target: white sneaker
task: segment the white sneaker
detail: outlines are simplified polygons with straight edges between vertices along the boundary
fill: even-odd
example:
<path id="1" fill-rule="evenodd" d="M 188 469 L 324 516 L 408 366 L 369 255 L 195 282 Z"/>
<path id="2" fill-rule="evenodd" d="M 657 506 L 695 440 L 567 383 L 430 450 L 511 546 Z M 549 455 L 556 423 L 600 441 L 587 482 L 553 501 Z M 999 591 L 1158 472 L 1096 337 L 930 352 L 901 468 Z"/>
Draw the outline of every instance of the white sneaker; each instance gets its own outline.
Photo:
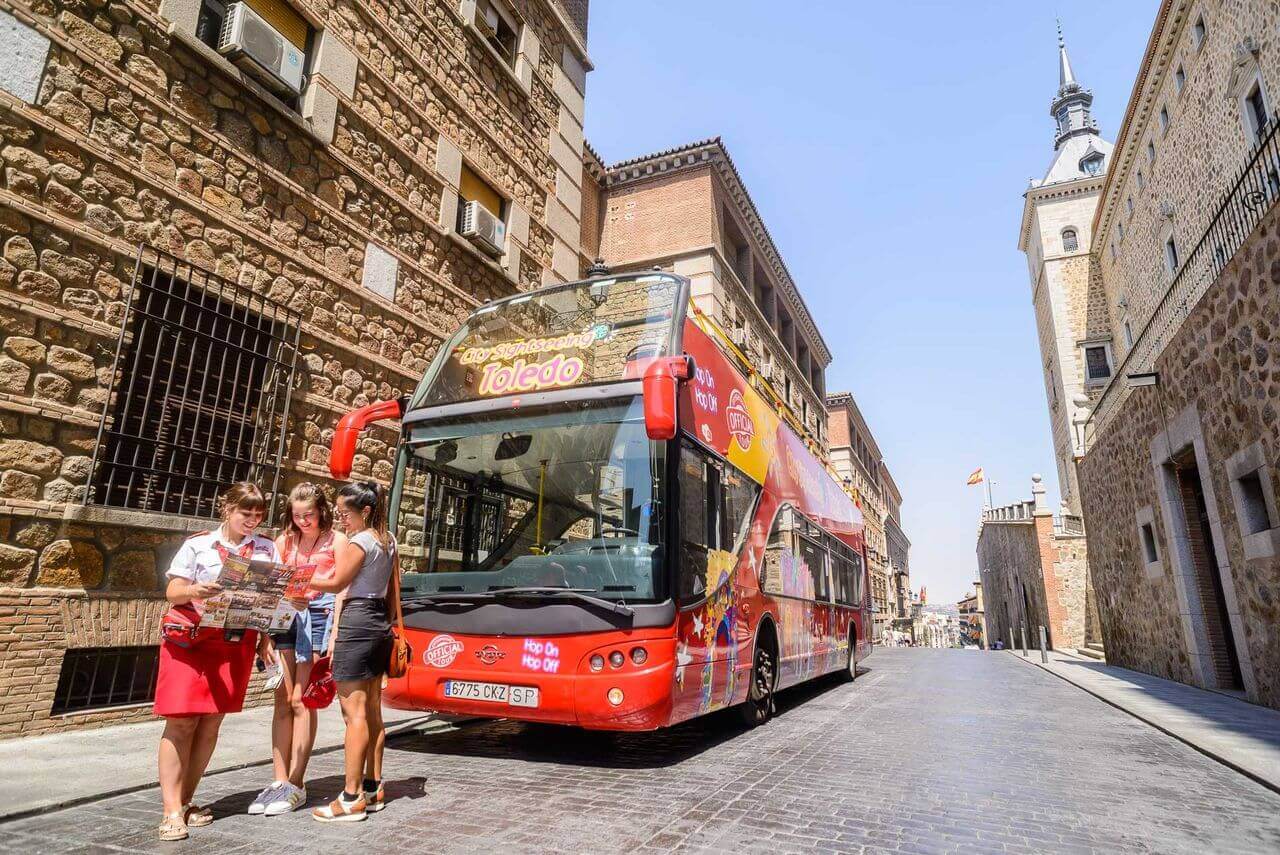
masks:
<path id="1" fill-rule="evenodd" d="M 247 813 L 250 815 L 260 815 L 264 814 L 267 807 L 276 797 L 278 792 L 282 786 L 287 786 L 287 784 L 282 782 L 273 782 L 256 796 L 253 802 L 249 805 Z"/>
<path id="2" fill-rule="evenodd" d="M 293 811 L 304 805 L 307 799 L 307 793 L 305 787 L 300 788 L 288 783 L 283 786 L 287 788 L 283 795 L 267 804 L 264 812 L 266 816 L 274 816 Z"/>

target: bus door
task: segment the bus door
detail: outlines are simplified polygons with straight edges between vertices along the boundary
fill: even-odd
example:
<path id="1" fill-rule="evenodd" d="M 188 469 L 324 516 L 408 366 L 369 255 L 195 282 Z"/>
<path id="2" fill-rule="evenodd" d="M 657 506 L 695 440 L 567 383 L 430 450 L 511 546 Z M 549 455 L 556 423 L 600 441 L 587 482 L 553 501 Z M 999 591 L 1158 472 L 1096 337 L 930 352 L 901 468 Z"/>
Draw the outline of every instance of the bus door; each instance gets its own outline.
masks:
<path id="1" fill-rule="evenodd" d="M 704 713 L 736 702 L 740 641 L 736 574 L 743 543 L 760 487 L 739 471 L 686 438 L 681 441 L 679 468 L 679 551 L 676 587 L 679 610 L 675 703 L 677 717 Z"/>

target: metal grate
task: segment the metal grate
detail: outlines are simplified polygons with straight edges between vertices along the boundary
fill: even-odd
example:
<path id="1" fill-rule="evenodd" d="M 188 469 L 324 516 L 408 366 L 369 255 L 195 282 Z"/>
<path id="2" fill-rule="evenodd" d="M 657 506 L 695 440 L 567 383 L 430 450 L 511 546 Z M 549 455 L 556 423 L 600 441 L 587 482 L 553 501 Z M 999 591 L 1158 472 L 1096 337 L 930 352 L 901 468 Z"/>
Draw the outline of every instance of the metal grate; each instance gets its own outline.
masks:
<path id="1" fill-rule="evenodd" d="M 250 479 L 274 495 L 278 484 L 299 342 L 300 320 L 298 313 L 245 288 L 152 248 L 141 247 L 113 365 L 111 395 L 103 413 L 85 503 L 201 517 L 215 516 L 218 493 L 232 482 Z"/>
<path id="2" fill-rule="evenodd" d="M 55 715 L 149 702 L 154 699 L 158 668 L 159 646 L 144 646 L 68 649 L 65 653 L 51 712 Z"/>

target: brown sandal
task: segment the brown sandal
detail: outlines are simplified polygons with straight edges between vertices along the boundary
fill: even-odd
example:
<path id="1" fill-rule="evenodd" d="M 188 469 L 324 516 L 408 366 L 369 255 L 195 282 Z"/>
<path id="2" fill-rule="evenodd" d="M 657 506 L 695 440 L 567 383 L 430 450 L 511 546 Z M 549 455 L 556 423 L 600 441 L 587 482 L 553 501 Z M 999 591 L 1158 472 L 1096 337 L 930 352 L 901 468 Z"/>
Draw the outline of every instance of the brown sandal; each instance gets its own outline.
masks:
<path id="1" fill-rule="evenodd" d="M 192 803 L 184 807 L 183 818 L 187 826 L 192 827 L 204 827 L 210 825 L 213 821 L 212 811 L 207 807 L 197 806 Z"/>
<path id="2" fill-rule="evenodd" d="M 159 841 L 177 841 L 189 838 L 188 827 L 181 816 L 177 814 L 163 816 L 157 830 Z"/>

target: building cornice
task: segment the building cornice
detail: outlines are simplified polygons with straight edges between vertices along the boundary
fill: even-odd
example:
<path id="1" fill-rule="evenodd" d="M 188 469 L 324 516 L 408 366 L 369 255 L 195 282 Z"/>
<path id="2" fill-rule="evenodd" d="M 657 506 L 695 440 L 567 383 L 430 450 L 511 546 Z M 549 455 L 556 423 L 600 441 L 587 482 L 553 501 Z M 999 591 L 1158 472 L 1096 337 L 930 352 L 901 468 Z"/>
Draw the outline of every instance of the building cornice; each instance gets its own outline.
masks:
<path id="1" fill-rule="evenodd" d="M 822 365 L 830 365 L 832 354 L 820 332 L 738 171 L 720 137 L 716 137 L 619 162 L 607 167 L 605 174 L 606 186 L 611 189 L 660 178 L 682 171 L 709 166 L 714 167 L 745 220 L 780 286 L 779 290 Z"/>
<path id="2" fill-rule="evenodd" d="M 1128 178 L 1136 149 L 1129 141 L 1142 137 L 1149 123 L 1157 92 L 1162 82 L 1188 13 L 1196 0 L 1162 0 L 1111 155 L 1111 163 L 1102 192 L 1102 199 L 1096 210 L 1093 223 L 1094 234 L 1103 234 L 1110 226 L 1110 220 L 1120 193 Z"/>

